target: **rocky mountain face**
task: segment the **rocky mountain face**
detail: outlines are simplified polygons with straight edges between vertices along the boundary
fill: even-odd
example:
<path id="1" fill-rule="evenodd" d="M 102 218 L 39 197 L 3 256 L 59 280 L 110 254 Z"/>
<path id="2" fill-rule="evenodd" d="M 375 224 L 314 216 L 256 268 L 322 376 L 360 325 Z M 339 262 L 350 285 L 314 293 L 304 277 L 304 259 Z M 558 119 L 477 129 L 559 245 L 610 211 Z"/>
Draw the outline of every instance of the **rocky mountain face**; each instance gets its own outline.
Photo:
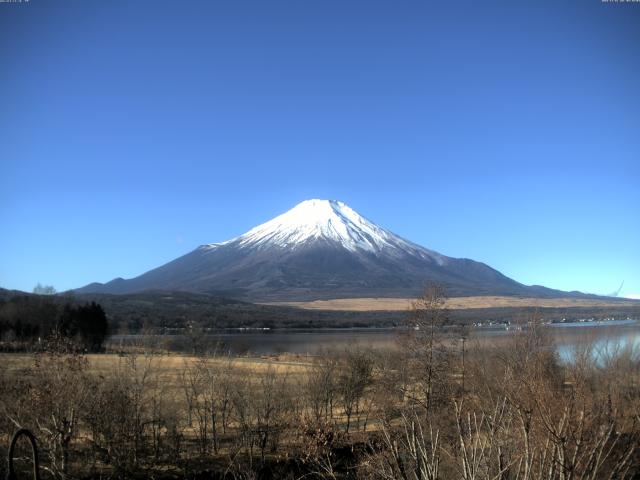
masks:
<path id="1" fill-rule="evenodd" d="M 231 240 L 201 246 L 186 255 L 132 279 L 116 279 L 105 284 L 93 283 L 76 291 L 80 293 L 131 293 L 149 290 L 168 290 L 215 294 L 255 301 L 300 300 L 363 297 L 411 297 L 417 295 L 428 281 L 442 283 L 450 296 L 488 295 L 563 296 L 575 295 L 535 286 L 531 287 L 520 284 L 487 265 L 472 260 L 448 257 L 408 241 L 366 219 L 342 202 L 323 200 L 307 200 L 281 215 Z"/>

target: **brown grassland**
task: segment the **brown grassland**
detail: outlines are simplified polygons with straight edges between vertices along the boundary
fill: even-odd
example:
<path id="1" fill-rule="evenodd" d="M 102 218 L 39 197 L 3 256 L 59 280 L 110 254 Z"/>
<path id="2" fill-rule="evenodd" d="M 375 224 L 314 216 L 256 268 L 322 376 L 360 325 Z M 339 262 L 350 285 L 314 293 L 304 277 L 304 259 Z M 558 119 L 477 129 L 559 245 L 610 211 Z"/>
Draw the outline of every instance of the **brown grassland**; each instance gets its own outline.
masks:
<path id="1" fill-rule="evenodd" d="M 606 307 L 637 306 L 639 302 L 631 300 L 614 300 L 563 298 L 535 298 L 488 296 L 474 296 L 472 297 L 452 297 L 445 300 L 445 307 L 451 309 L 468 309 L 514 307 L 560 308 L 583 307 Z M 343 311 L 409 311 L 414 299 L 406 298 L 345 298 L 338 299 L 291 302 L 272 302 L 271 305 L 291 306 L 305 309 Z"/>

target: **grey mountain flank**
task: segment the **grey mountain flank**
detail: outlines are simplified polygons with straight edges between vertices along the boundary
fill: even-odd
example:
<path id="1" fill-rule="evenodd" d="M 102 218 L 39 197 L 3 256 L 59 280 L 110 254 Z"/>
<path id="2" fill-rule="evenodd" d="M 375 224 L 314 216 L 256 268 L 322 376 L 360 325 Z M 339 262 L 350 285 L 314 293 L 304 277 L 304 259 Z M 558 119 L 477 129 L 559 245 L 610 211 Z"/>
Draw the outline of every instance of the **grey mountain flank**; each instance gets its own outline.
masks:
<path id="1" fill-rule="evenodd" d="M 527 286 L 509 278 L 485 264 L 468 259 L 448 257 L 408 241 L 366 219 L 342 202 L 323 200 L 307 200 L 281 215 L 229 241 L 201 246 L 181 257 L 132 279 L 117 278 L 105 284 L 93 283 L 75 291 L 81 293 L 127 294 L 150 290 L 179 291 L 220 295 L 261 302 L 370 297 L 400 298 L 417 296 L 427 282 L 436 282 L 445 286 L 449 296 L 506 295 L 545 298 L 587 296 L 578 292 L 564 292 L 539 286 Z"/>

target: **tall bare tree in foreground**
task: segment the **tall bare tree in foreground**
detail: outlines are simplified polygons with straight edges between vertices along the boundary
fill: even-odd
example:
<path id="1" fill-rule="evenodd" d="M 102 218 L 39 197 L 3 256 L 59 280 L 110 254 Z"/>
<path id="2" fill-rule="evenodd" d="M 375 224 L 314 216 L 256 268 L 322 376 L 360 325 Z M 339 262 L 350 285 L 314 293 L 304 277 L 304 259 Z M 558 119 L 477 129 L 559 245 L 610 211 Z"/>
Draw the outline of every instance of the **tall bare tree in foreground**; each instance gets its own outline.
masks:
<path id="1" fill-rule="evenodd" d="M 425 287 L 423 294 L 412 303 L 408 320 L 408 329 L 405 348 L 409 351 L 409 366 L 413 373 L 417 390 L 409 394 L 413 401 L 421 404 L 428 411 L 441 406 L 447 402 L 451 387 L 450 365 L 451 361 L 451 350 L 447 342 L 443 328 L 448 325 L 449 321 L 444 287 L 437 284 L 430 284 Z"/>

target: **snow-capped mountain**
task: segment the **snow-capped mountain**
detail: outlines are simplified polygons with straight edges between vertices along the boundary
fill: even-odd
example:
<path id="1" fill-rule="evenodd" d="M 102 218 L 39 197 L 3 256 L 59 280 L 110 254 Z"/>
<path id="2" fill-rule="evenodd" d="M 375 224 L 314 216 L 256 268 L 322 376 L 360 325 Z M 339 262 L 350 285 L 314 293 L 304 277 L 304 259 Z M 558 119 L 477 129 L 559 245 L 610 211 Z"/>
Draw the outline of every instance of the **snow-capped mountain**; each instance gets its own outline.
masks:
<path id="1" fill-rule="evenodd" d="M 409 242 L 364 218 L 344 203 L 339 201 L 313 199 L 304 201 L 288 211 L 238 237 L 223 243 L 213 244 L 201 247 L 215 249 L 232 243 L 244 248 L 278 248 L 294 250 L 304 246 L 311 242 L 322 240 L 333 243 L 353 252 L 364 251 L 376 254 L 399 255 L 412 252 L 416 255 L 430 258 L 438 262 L 442 263 L 446 257 Z"/>
<path id="2" fill-rule="evenodd" d="M 315 199 L 302 202 L 290 210 L 226 242 L 203 245 L 182 257 L 130 280 L 116 279 L 105 284 L 94 283 L 82 288 L 78 292 L 129 293 L 146 290 L 179 290 L 231 296 L 257 301 L 274 300 L 300 300 L 357 297 L 404 297 L 418 294 L 426 282 L 435 281 L 445 285 L 450 295 L 522 295 L 547 296 L 560 293 L 540 287 L 526 287 L 486 265 L 472 260 L 452 258 L 427 249 L 402 238 L 366 219 L 342 202 Z"/>

